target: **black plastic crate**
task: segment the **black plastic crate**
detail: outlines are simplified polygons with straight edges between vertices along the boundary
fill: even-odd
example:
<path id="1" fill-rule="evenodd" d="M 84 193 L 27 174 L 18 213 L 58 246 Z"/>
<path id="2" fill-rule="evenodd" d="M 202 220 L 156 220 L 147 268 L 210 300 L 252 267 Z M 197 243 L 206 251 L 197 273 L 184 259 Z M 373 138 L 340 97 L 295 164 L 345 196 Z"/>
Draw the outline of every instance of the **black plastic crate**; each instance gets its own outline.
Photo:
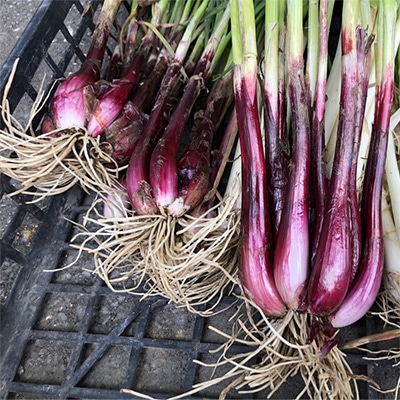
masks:
<path id="1" fill-rule="evenodd" d="M 159 398 L 165 398 L 188 391 L 194 383 L 210 378 L 211 370 L 192 363 L 194 359 L 206 361 L 215 360 L 218 355 L 210 355 L 208 351 L 218 347 L 223 339 L 208 329 L 210 325 L 227 330 L 232 309 L 209 318 L 197 316 L 160 298 L 140 299 L 131 295 L 113 292 L 98 278 L 85 271 L 84 267 L 93 261 L 84 255 L 77 266 L 54 272 L 48 272 L 67 265 L 77 253 L 68 246 L 74 230 L 66 219 L 79 220 L 93 199 L 76 186 L 63 194 L 30 205 L 27 195 L 8 197 L 19 185 L 4 175 L 0 175 L 0 262 L 1 286 L 0 398 L 105 398 L 133 398 L 120 392 L 120 388 L 129 388 Z M 44 0 L 0 72 L 1 97 L 16 57 L 20 59 L 9 100 L 11 108 L 18 119 L 23 119 L 37 94 L 41 79 L 45 73 L 48 89 L 53 80 L 77 69 L 84 58 L 93 28 L 93 13 L 98 12 L 100 1 L 58 1 Z M 375 380 L 384 388 L 393 388 L 399 374 L 389 363 L 381 361 L 366 361 L 361 354 L 350 353 L 347 358 L 355 373 L 363 374 Z M 342 330 L 342 336 L 351 339 L 375 332 L 382 322 L 376 317 L 367 317 L 352 327 Z M 287 384 L 272 398 L 293 398 L 304 383 L 295 379 Z M 364 382 L 360 382 L 360 393 L 363 398 L 392 398 L 393 394 L 379 394 Z M 217 398 L 226 382 L 191 397 Z M 124 4 L 118 17 L 122 20 L 127 15 L 129 4 Z M 226 296 L 221 307 L 231 303 L 233 299 Z M 255 393 L 253 398 L 265 398 L 267 393 Z M 230 398 L 241 398 L 240 394 L 229 392 Z M 233 347 L 233 351 L 244 351 L 238 347 Z"/>

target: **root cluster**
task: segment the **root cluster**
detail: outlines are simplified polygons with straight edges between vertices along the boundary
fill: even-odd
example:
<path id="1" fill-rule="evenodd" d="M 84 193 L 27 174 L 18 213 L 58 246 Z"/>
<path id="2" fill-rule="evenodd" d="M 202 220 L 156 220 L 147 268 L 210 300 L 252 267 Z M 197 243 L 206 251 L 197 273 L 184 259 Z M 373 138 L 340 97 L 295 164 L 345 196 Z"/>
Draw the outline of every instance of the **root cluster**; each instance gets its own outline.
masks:
<path id="1" fill-rule="evenodd" d="M 177 218 L 172 217 L 163 213 L 150 216 L 141 216 L 127 213 L 125 218 L 104 218 L 92 207 L 74 240 L 73 246 L 79 250 L 79 254 L 84 251 L 93 254 L 94 268 L 92 272 L 98 274 L 113 291 L 126 292 L 146 297 L 157 295 L 164 296 L 180 306 L 185 306 L 192 312 L 209 315 L 223 297 L 237 282 L 237 256 L 239 236 L 239 214 L 235 206 L 238 193 L 233 196 L 226 197 L 223 202 L 215 206 L 213 216 L 204 215 L 198 219 L 187 215 Z"/>
<path id="2" fill-rule="evenodd" d="M 310 319 L 306 314 L 290 311 L 283 319 L 269 320 L 254 304 L 250 305 L 244 298 L 246 309 L 243 319 L 239 317 L 231 334 L 215 330 L 226 338 L 226 342 L 217 350 L 222 354 L 218 363 L 206 366 L 213 368 L 228 364 L 233 367 L 225 374 L 219 378 L 198 384 L 194 387 L 194 391 L 199 391 L 228 379 L 232 381 L 220 395 L 220 399 L 224 399 L 230 390 L 234 389 L 244 395 L 267 390 L 269 397 L 276 393 L 288 379 L 297 375 L 301 376 L 304 383 L 303 389 L 297 394 L 296 398 L 301 398 L 306 395 L 310 398 L 341 399 L 358 398 L 357 380 L 370 380 L 366 377 L 361 375 L 355 375 L 346 360 L 346 356 L 337 346 L 333 346 L 327 354 L 322 353 L 328 341 L 335 338 L 327 338 L 321 331 L 311 343 L 308 336 Z M 249 351 L 241 354 L 229 355 L 229 349 L 235 345 L 248 345 Z M 253 366 L 249 361 L 254 359 L 258 361 Z"/>
<path id="3" fill-rule="evenodd" d="M 111 187 L 118 177 L 119 170 L 115 163 L 108 153 L 106 144 L 97 139 L 90 137 L 84 128 L 73 128 L 66 130 L 56 130 L 47 134 L 36 135 L 33 122 L 45 106 L 48 100 L 41 88 L 30 112 L 27 124 L 23 126 L 12 115 L 8 100 L 8 95 L 11 87 L 17 66 L 16 62 L 6 87 L 1 106 L 1 113 L 5 128 L 0 130 L 0 171 L 6 175 L 20 182 L 22 187 L 10 195 L 21 193 L 35 196 L 37 202 L 44 197 L 63 193 L 78 183 L 86 190 L 90 189 L 102 192 L 106 188 Z"/>

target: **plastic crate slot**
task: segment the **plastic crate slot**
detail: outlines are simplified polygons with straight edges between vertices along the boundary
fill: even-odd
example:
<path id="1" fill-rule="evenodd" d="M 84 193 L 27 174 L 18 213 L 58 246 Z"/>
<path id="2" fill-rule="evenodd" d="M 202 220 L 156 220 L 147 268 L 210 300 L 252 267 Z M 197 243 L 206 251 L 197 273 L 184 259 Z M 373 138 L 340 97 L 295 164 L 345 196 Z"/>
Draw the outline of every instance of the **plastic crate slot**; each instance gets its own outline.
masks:
<path id="1" fill-rule="evenodd" d="M 39 226 L 38 220 L 31 214 L 27 213 L 24 218 L 19 229 L 15 233 L 14 239 L 12 245 L 16 250 L 26 255 L 29 251 L 31 247 L 37 231 Z"/>
<path id="2" fill-rule="evenodd" d="M 5 260 L 1 262 L 0 267 L 0 304 L 3 305 L 7 302 L 7 299 L 13 287 L 13 283 L 16 279 L 22 267 L 21 265 L 9 258 L 5 258 Z"/>
<path id="3" fill-rule="evenodd" d="M 67 341 L 59 340 L 46 341 L 44 340 L 33 340 L 28 343 L 15 377 L 15 382 L 21 382 L 52 385 L 61 385 L 72 351 L 73 345 Z"/>
<path id="4" fill-rule="evenodd" d="M 146 348 L 141 353 L 138 365 L 138 372 L 135 377 L 135 381 L 133 389 L 142 392 L 147 392 L 161 394 L 177 394 L 181 393 L 183 389 L 184 375 L 187 363 L 190 361 L 187 353 L 183 351 L 179 351 L 166 349 Z M 158 379 L 159 376 L 163 376 L 162 380 Z M 181 372 L 178 374 L 176 373 L 177 369 Z"/>
<path id="5" fill-rule="evenodd" d="M 66 267 L 74 261 L 78 255 L 78 251 L 69 248 L 69 243 L 65 244 L 66 249 L 60 257 L 58 267 L 59 271 L 55 271 L 52 275 L 52 283 L 62 285 L 65 287 L 68 285 L 77 285 L 87 287 L 93 286 L 98 277 L 91 272 L 86 270 L 87 267 L 91 265 L 92 259 L 91 255 L 87 253 L 83 254 L 79 259 L 77 263 L 67 268 Z"/>
<path id="6" fill-rule="evenodd" d="M 18 204 L 10 197 L 3 193 L 0 200 L 0 239 L 3 239 L 4 236 L 7 236 L 7 228 L 11 225 L 14 218 L 18 211 Z"/>
<path id="7" fill-rule="evenodd" d="M 85 313 L 89 295 L 80 294 L 60 293 L 48 293 L 45 298 L 39 318 L 34 325 L 34 329 L 74 332 L 78 331 L 82 319 Z"/>
<path id="8" fill-rule="evenodd" d="M 89 329 L 89 333 L 106 335 L 110 333 L 115 325 L 123 321 L 133 308 L 134 310 L 135 303 L 133 297 L 119 296 L 100 296 L 94 309 L 91 323 Z"/>
<path id="9" fill-rule="evenodd" d="M 178 308 L 173 304 L 168 304 L 152 312 L 149 318 L 146 328 L 145 337 L 153 339 L 166 339 L 184 341 L 190 341 L 192 338 L 195 325 L 196 317 L 194 314 L 190 313 L 184 308 Z"/>
<path id="10" fill-rule="evenodd" d="M 77 386 L 81 387 L 85 387 L 118 390 L 121 388 L 125 376 L 125 372 L 128 366 L 131 348 L 128 346 L 111 346 L 96 362 L 80 381 Z M 83 356 L 85 360 L 98 348 L 98 345 L 92 344 L 88 344 L 83 351 Z"/>

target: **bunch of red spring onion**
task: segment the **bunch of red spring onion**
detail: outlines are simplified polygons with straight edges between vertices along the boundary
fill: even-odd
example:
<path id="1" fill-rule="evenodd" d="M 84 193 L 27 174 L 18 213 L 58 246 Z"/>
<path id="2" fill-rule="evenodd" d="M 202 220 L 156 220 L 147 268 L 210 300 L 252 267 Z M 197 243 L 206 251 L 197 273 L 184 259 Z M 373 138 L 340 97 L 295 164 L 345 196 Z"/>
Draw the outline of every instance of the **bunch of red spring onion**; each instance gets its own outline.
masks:
<path id="1" fill-rule="evenodd" d="M 233 48 L 237 50 L 235 61 L 235 100 L 237 108 L 246 111 L 238 114 L 242 161 L 242 190 L 241 227 L 242 231 L 240 271 L 245 292 L 270 317 L 282 316 L 288 309 L 305 312 L 336 327 L 346 326 L 361 318 L 374 303 L 380 287 L 383 268 L 383 242 L 381 200 L 394 86 L 395 31 L 397 4 L 388 0 L 378 6 L 377 31 L 374 46 L 376 69 L 375 112 L 372 124 L 372 132 L 363 179 L 362 193 L 359 206 L 357 188 L 357 162 L 370 75 L 371 46 L 372 42 L 361 22 L 360 4 L 352 1 L 343 4 L 341 39 L 341 94 L 335 154 L 329 180 L 324 165 L 324 134 L 323 127 L 326 78 L 328 4 L 321 0 L 321 52 L 324 58 L 316 80 L 315 101 L 311 101 L 310 78 L 304 74 L 305 66 L 303 52 L 303 1 L 288 1 L 287 24 L 286 78 L 290 112 L 290 129 L 279 131 L 279 116 L 276 111 L 279 106 L 278 85 L 271 91 L 270 75 L 265 76 L 266 150 L 263 149 L 257 102 L 257 54 L 255 27 L 246 18 L 253 18 L 246 8 L 251 6 L 253 2 L 245 2 L 241 7 L 239 17 L 233 17 L 233 22 L 240 21 L 239 26 L 233 27 L 234 37 Z M 290 135 L 290 155 L 284 151 L 285 132 Z M 271 183 L 267 181 L 267 171 L 272 178 Z M 315 163 L 312 175 L 310 169 L 311 162 Z M 287 182 L 278 177 L 287 175 Z M 311 136 L 316 147 L 310 145 Z"/>
<path id="2" fill-rule="evenodd" d="M 399 18 L 396 1 L 357 2 L 351 0 L 342 2 L 340 42 L 335 60 L 338 65 L 328 68 L 329 26 L 333 3 L 326 0 L 309 2 L 304 23 L 304 2 L 300 0 L 275 1 L 265 0 L 265 42 L 263 57 L 257 41 L 257 4 L 252 1 L 232 1 L 232 38 L 234 53 L 234 85 L 242 163 L 241 231 L 239 273 L 243 293 L 250 302 L 247 323 L 240 320 L 225 345 L 223 359 L 219 364 L 231 364 L 233 368 L 221 378 L 212 380 L 209 384 L 225 379 L 234 379 L 233 387 L 253 392 L 268 388 L 274 393 L 288 377 L 298 373 L 304 378 L 305 386 L 298 396 L 330 398 L 358 397 L 356 379 L 338 347 L 338 328 L 350 325 L 362 318 L 374 304 L 381 288 L 384 268 L 384 242 L 390 241 L 389 234 L 398 240 L 392 218 L 390 226 L 384 221 L 391 204 L 386 200 L 382 209 L 382 190 L 391 179 L 384 174 L 389 162 L 397 177 L 399 168 L 393 145 L 388 159 L 388 142 L 393 130 L 390 126 L 394 93 L 395 59 L 398 47 L 395 36 Z M 226 356 L 229 348 L 234 342 L 250 345 L 251 349 L 243 354 Z M 327 163 L 327 146 L 335 143 L 331 163 Z M 337 109 L 328 109 L 326 98 L 332 101 L 337 94 Z M 257 355 L 263 358 L 253 367 L 247 363 Z M 336 122 L 330 127 L 325 118 L 329 113 Z M 257 85 L 260 74 L 264 85 Z M 198 385 L 194 390 L 199 390 L 206 385 Z M 393 192 L 395 202 L 398 189 Z M 366 148 L 360 144 L 367 140 Z M 392 292 L 396 290 L 392 280 Z M 254 307 L 258 312 L 254 318 Z"/>
<path id="3" fill-rule="evenodd" d="M 110 33 L 122 0 L 106 0 L 99 15 L 86 58 L 80 69 L 71 75 L 59 85 L 52 98 L 48 112 L 42 122 L 40 132 L 35 132 L 33 125 L 33 119 L 42 111 L 50 96 L 40 92 L 32 108 L 28 122 L 25 128 L 13 118 L 9 110 L 7 95 L 11 87 L 12 77 L 6 90 L 1 109 L 6 128 L 0 132 L 0 146 L 6 151 L 6 155 L 0 157 L 0 171 L 21 182 L 23 188 L 15 193 L 22 192 L 35 195 L 40 198 L 64 192 L 79 181 L 84 186 L 95 188 L 104 180 L 89 172 L 98 164 L 100 175 L 107 177 L 107 172 L 102 165 L 113 162 L 109 155 L 100 151 L 96 151 L 99 147 L 98 143 L 89 136 L 83 134 L 93 105 L 94 98 L 89 88 L 101 80 L 100 74 Z M 87 171 L 93 176 L 85 181 Z M 105 178 L 106 183 L 110 184 L 111 180 Z"/>
<path id="4" fill-rule="evenodd" d="M 165 2 L 154 3 L 152 22 L 148 23 L 137 16 L 129 22 L 129 32 L 135 32 L 136 25 L 144 24 L 149 29 L 129 57 L 133 63 L 146 52 L 150 39 L 157 41 L 141 70 L 131 96 L 115 120 L 107 127 L 108 122 L 99 116 L 114 97 L 112 93 L 128 84 L 126 79 L 115 80 L 108 86 L 103 82 L 97 84 L 101 92 L 87 125 L 87 133 L 92 136 L 103 125 L 105 137 L 102 146 L 111 146 L 110 155 L 115 154 L 118 143 L 118 155 L 115 159 L 120 175 L 118 182 L 100 192 L 101 210 L 95 201 L 86 219 L 96 230 L 81 232 L 75 239 L 74 246 L 93 255 L 95 272 L 113 289 L 139 294 L 160 294 L 195 311 L 195 306 L 214 303 L 201 309 L 201 313 L 210 313 L 224 294 L 224 289 L 236 281 L 239 211 L 236 206 L 240 187 L 233 178 L 222 193 L 220 183 L 223 175 L 228 173 L 228 159 L 234 145 L 237 131 L 236 114 L 230 115 L 233 107 L 233 78 L 230 27 L 230 2 L 199 1 Z M 160 8 L 170 12 L 171 21 L 161 23 L 158 19 Z M 120 45 L 115 53 L 116 61 L 121 53 Z M 125 139 L 132 127 L 133 131 L 129 141 Z M 116 99 L 124 98 L 119 94 Z"/>
<path id="5" fill-rule="evenodd" d="M 238 211 L 236 206 L 240 188 L 233 179 L 223 195 L 219 184 L 226 169 L 237 131 L 236 118 L 228 116 L 233 106 L 232 67 L 229 2 L 222 0 L 132 1 L 130 15 L 121 27 L 119 40 L 109 61 L 105 55 L 112 24 L 122 0 L 108 0 L 103 3 L 85 62 L 77 72 L 61 82 L 52 98 L 39 132 L 34 132 L 31 122 L 25 130 L 10 116 L 5 97 L 2 108 L 8 128 L 0 134 L 0 145 L 9 151 L 0 157 L 0 170 L 21 182 L 23 187 L 20 191 L 42 197 L 63 192 L 78 182 L 85 189 L 92 189 L 100 198 L 102 209 L 98 210 L 96 201 L 88 214 L 97 230 L 79 235 L 85 237 L 78 249 L 94 254 L 94 272 L 101 276 L 112 289 L 145 294 L 161 294 L 191 308 L 221 299 L 225 289 L 233 280 L 237 269 Z M 42 94 L 35 103 L 30 120 L 45 107 L 46 97 Z"/>
<path id="6" fill-rule="evenodd" d="M 63 192 L 78 182 L 84 187 L 99 191 L 107 191 L 121 179 L 126 181 L 132 204 L 137 204 L 136 213 L 154 212 L 154 205 L 165 204 L 165 196 L 180 198 L 176 187 L 153 191 L 158 197 L 146 212 L 146 202 L 140 206 L 140 188 L 149 184 L 148 171 L 143 171 L 155 145 L 169 122 L 169 117 L 185 87 L 185 102 L 180 102 L 182 108 L 175 115 L 176 121 L 170 123 L 169 132 L 176 131 L 175 137 L 167 140 L 178 142 L 180 136 L 174 128 L 183 129 L 195 102 L 210 85 L 216 67 L 225 62 L 221 57 L 226 58 L 225 48 L 228 42 L 229 11 L 222 15 L 226 2 L 177 1 L 172 3 L 164 0 L 154 2 L 132 1 L 131 12 L 121 29 L 119 42 L 109 63 L 104 63 L 111 29 L 122 0 L 106 0 L 102 6 L 86 58 L 80 69 L 61 82 L 51 99 L 50 105 L 38 132 L 33 132 L 32 119 L 44 108 L 47 97 L 40 95 L 34 104 L 28 126 L 24 128 L 8 113 L 7 91 L 2 108 L 7 129 L 1 132 L 0 145 L 9 152 L 0 159 L 0 171 L 22 182 L 22 192 L 34 194 L 29 188 L 36 187 L 38 196 L 46 196 Z M 154 175 L 153 180 L 165 179 L 169 181 L 175 177 L 164 169 L 159 179 Z M 183 204 L 180 213 L 198 204 Z M 209 38 L 213 24 L 218 25 L 218 30 Z M 159 157 L 154 155 L 152 163 L 158 165 Z M 130 159 L 136 159 L 136 164 L 127 166 Z M 101 76 L 102 64 L 106 70 L 106 76 Z M 184 81 L 192 75 L 190 86 Z M 143 163 L 141 171 L 139 157 Z M 201 201 L 200 193 L 197 203 Z"/>

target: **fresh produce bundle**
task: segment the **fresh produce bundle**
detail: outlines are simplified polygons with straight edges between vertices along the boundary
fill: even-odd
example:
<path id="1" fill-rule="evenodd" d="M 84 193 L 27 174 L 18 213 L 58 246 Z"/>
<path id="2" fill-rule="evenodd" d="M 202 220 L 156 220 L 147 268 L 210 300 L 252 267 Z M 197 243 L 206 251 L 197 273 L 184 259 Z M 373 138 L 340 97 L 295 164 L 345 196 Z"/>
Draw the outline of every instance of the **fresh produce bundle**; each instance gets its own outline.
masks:
<path id="1" fill-rule="evenodd" d="M 230 27 L 230 2 L 157 2 L 152 5 L 151 21 L 140 19 L 138 13 L 128 23 L 128 37 L 130 41 L 139 24 L 149 28 L 128 56 L 125 50 L 123 72 L 126 58 L 132 59 L 126 71 L 139 60 L 143 64 L 136 84 L 127 83 L 127 79 L 114 79 L 111 84 L 104 81 L 97 82 L 101 92 L 97 97 L 85 129 L 85 137 L 103 136 L 95 152 L 109 150 L 107 154 L 117 166 L 118 177 L 108 174 L 110 166 L 103 159 L 104 171 L 94 166 L 81 180 L 86 183 L 105 171 L 105 177 L 95 190 L 98 195 L 72 245 L 93 255 L 93 269 L 112 289 L 143 295 L 163 295 L 193 311 L 209 314 L 236 281 L 239 222 L 238 198 L 241 190 L 236 172 L 233 168 L 230 181 L 230 157 L 237 140 L 237 124 L 233 101 L 233 78 Z M 119 100 L 120 112 L 113 121 L 101 117 L 104 110 L 115 110 L 115 99 Z M 132 93 L 122 108 L 125 90 L 125 85 L 132 85 Z M 114 61 L 120 57 L 122 46 L 118 46 L 109 69 L 114 71 Z M 149 54 L 146 62 L 142 61 L 144 52 Z M 50 125 L 45 118 L 43 126 Z"/>
<path id="2" fill-rule="evenodd" d="M 339 329 L 351 325 L 363 317 L 374 304 L 381 288 L 385 261 L 384 248 L 391 235 L 394 241 L 386 247 L 386 252 L 398 250 L 398 235 L 393 222 L 398 210 L 391 208 L 389 182 L 398 172 L 398 152 L 392 140 L 391 155 L 387 157 L 389 137 L 393 138 L 397 104 L 394 99 L 395 59 L 398 48 L 398 4 L 394 1 L 356 2 L 351 0 L 342 2 L 340 40 L 334 66 L 328 64 L 328 34 L 331 10 L 328 1 L 308 2 L 306 23 L 303 19 L 305 5 L 302 0 L 265 1 L 264 85 L 258 86 L 260 52 L 257 40 L 257 2 L 232 1 L 232 39 L 234 52 L 234 85 L 242 163 L 241 234 L 238 272 L 242 289 L 245 310 L 230 334 L 219 332 L 228 339 L 222 347 L 222 360 L 216 365 L 231 365 L 231 369 L 222 377 L 197 386 L 194 391 L 225 379 L 231 380 L 222 398 L 233 388 L 247 394 L 267 389 L 273 394 L 291 375 L 300 374 L 304 380 L 304 387 L 297 396 L 315 398 L 358 398 L 357 379 L 365 379 L 353 373 L 341 349 L 338 337 Z M 392 296 L 386 303 L 385 318 L 398 328 L 342 346 L 348 349 L 371 341 L 398 338 L 400 334 L 398 327 L 399 294 L 392 262 L 388 253 L 386 257 L 387 273 L 384 292 L 389 291 Z M 229 350 L 233 344 L 249 345 L 249 352 L 230 355 Z M 331 102 L 336 90 L 338 97 L 336 108 L 328 108 L 327 97 Z M 400 353 L 398 348 L 387 352 L 393 360 Z M 335 120 L 328 131 L 328 115 Z M 257 103 L 260 97 L 263 104 L 263 114 Z M 256 357 L 262 360 L 255 364 L 248 364 Z M 284 60 L 279 59 L 283 50 Z M 284 96 L 281 90 L 283 78 Z"/>
<path id="3" fill-rule="evenodd" d="M 218 46 L 222 58 L 227 43 L 226 30 L 230 20 L 228 11 L 205 55 L 199 61 L 216 15 L 224 8 L 224 4 L 202 2 L 132 1 L 131 12 L 121 29 L 119 42 L 110 60 L 105 56 L 112 26 L 122 0 L 106 0 L 102 6 L 86 58 L 80 69 L 62 81 L 55 90 L 38 132 L 34 132 L 32 121 L 47 105 L 49 98 L 41 93 L 36 100 L 26 127 L 22 126 L 10 115 L 7 98 L 12 80 L 12 76 L 2 103 L 2 114 L 6 128 L 2 132 L 0 142 L 5 151 L 0 160 L 1 171 L 21 182 L 23 187 L 18 191 L 41 197 L 61 193 L 77 183 L 86 188 L 105 193 L 121 179 L 125 179 L 125 172 L 135 147 L 151 147 L 161 134 L 187 82 L 188 76 L 193 74 L 191 88 L 187 90 L 187 109 L 191 110 L 190 102 L 199 97 L 210 84 L 214 68 L 221 60 L 213 55 Z M 143 159 L 150 157 L 149 150 L 137 151 Z M 128 179 L 137 171 L 129 167 Z"/>
<path id="4" fill-rule="evenodd" d="M 229 116 L 233 107 L 232 65 L 230 33 L 230 9 L 228 1 L 132 1 L 130 14 L 121 30 L 120 39 L 106 67 L 106 77 L 99 76 L 111 24 L 121 2 L 115 0 L 104 2 L 86 59 L 81 68 L 58 86 L 42 122 L 40 134 L 35 135 L 30 128 L 14 127 L 14 122 L 10 116 L 7 130 L 2 133 L 2 146 L 9 151 L 0 161 L 3 172 L 21 181 L 23 186 L 20 192 L 37 194 L 41 197 L 63 192 L 78 181 L 84 189 L 92 189 L 101 200 L 92 204 L 97 214 L 92 221 L 98 230 L 77 235 L 86 237 L 78 247 L 93 254 L 95 271 L 115 290 L 117 285 L 122 285 L 124 291 L 165 295 L 190 308 L 222 297 L 225 288 L 232 282 L 237 267 L 238 211 L 236 204 L 240 187 L 232 178 L 230 188 L 220 189 L 221 177 L 229 173 L 229 157 L 236 140 L 237 127 L 236 118 Z M 43 105 L 40 98 L 32 111 L 32 117 Z M 7 115 L 7 99 L 2 108 Z"/>
<path id="5" fill-rule="evenodd" d="M 100 74 L 112 25 L 122 0 L 105 0 L 92 37 L 91 44 L 84 62 L 78 71 L 71 75 L 58 86 L 51 100 L 49 110 L 41 125 L 40 133 L 33 130 L 33 119 L 42 111 L 49 99 L 42 90 L 33 105 L 27 125 L 23 126 L 13 118 L 9 110 L 7 97 L 12 81 L 12 75 L 6 88 L 1 110 L 6 129 L 1 131 L 0 145 L 3 150 L 0 160 L 0 170 L 7 175 L 21 182 L 23 187 L 18 192 L 36 195 L 38 200 L 46 196 L 62 193 L 83 179 L 86 179 L 85 187 L 96 188 L 103 183 L 103 177 L 108 185 L 114 180 L 107 180 L 114 175 L 107 164 L 113 164 L 110 156 L 101 150 L 99 141 L 85 131 L 94 98 L 90 89 L 100 81 Z"/>

